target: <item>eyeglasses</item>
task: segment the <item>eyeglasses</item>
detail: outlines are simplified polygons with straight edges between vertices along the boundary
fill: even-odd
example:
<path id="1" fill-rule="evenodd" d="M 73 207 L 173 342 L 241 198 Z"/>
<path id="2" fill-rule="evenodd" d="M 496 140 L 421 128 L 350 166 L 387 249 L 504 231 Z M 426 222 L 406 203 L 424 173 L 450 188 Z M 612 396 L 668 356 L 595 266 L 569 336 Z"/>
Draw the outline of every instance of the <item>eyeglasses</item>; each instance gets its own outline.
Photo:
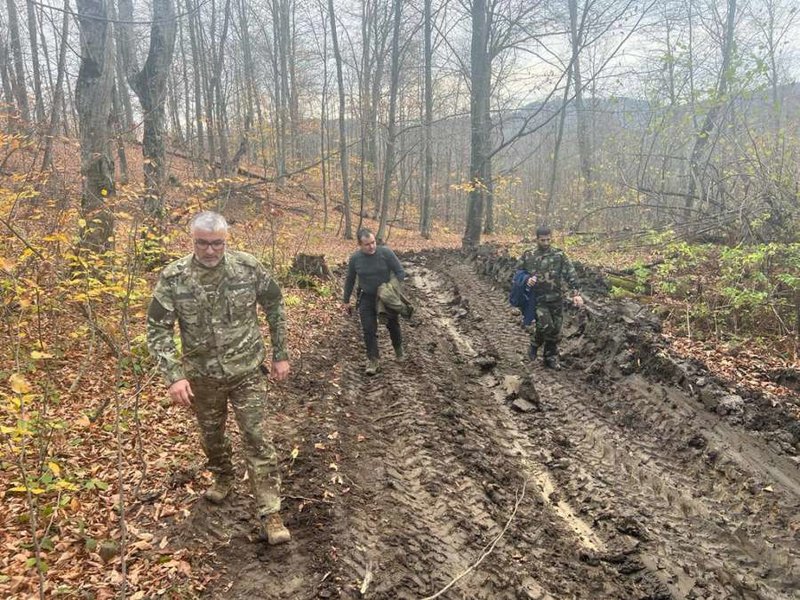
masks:
<path id="1" fill-rule="evenodd" d="M 225 245 L 226 241 L 221 239 L 211 240 L 211 241 L 200 239 L 195 239 L 194 243 L 196 247 L 202 250 L 205 250 L 211 247 L 215 250 L 221 250 Z"/>

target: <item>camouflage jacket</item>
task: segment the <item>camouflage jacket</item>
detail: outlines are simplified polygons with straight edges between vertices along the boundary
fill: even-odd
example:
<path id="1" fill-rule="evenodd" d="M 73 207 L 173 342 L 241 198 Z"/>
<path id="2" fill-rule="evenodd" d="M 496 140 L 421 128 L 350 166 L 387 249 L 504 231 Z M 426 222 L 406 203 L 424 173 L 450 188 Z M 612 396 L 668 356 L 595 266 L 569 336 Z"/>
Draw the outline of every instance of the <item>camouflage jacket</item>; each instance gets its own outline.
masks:
<path id="1" fill-rule="evenodd" d="M 562 249 L 551 247 L 547 251 L 542 251 L 538 247 L 525 251 L 515 268 L 525 270 L 532 275 L 536 276 L 537 280 L 532 289 L 538 300 L 545 302 L 551 302 L 559 300 L 563 294 L 562 281 L 564 281 L 569 285 L 571 290 L 578 291 L 579 285 L 574 267 Z"/>
<path id="2" fill-rule="evenodd" d="M 173 262 L 164 269 L 154 291 L 147 318 L 147 338 L 149 351 L 156 361 L 168 385 L 186 377 L 197 376 L 227 378 L 251 372 L 261 365 L 265 357 L 265 348 L 258 321 L 257 304 L 265 311 L 269 324 L 274 360 L 287 360 L 285 312 L 281 289 L 260 262 L 250 254 L 228 250 L 218 268 L 224 269 L 215 293 L 209 295 L 200 283 L 203 267 L 190 255 Z M 174 339 L 174 322 L 178 320 L 182 347 L 179 359 Z"/>

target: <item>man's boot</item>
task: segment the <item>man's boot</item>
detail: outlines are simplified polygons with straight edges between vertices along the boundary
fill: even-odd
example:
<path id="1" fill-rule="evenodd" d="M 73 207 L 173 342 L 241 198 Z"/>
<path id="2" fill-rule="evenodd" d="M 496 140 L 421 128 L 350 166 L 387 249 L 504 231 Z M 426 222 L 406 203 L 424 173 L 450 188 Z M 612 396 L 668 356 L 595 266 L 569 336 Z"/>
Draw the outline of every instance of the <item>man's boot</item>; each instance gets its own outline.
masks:
<path id="1" fill-rule="evenodd" d="M 216 476 L 212 485 L 204 494 L 205 499 L 213 504 L 221 504 L 230 493 L 234 486 L 234 481 L 232 476 Z"/>
<path id="2" fill-rule="evenodd" d="M 560 366 L 558 356 L 558 352 L 556 343 L 551 341 L 545 341 L 544 348 L 544 367 L 560 371 Z"/>
<path id="3" fill-rule="evenodd" d="M 365 371 L 366 376 L 373 376 L 377 374 L 381 370 L 380 365 L 378 359 L 369 359 L 366 366 Z"/>
<path id="4" fill-rule="evenodd" d="M 561 368 L 558 357 L 558 355 L 544 356 L 544 367 L 555 370 L 560 370 Z"/>
<path id="5" fill-rule="evenodd" d="M 528 355 L 531 360 L 535 360 L 537 358 L 538 352 L 538 347 L 536 343 L 535 342 L 531 342 L 529 347 L 528 354 Z"/>
<path id="6" fill-rule="evenodd" d="M 402 345 L 395 347 L 394 348 L 395 356 L 397 361 L 400 362 L 404 362 L 407 356 Z"/>
<path id="7" fill-rule="evenodd" d="M 289 531 L 285 526 L 279 513 L 276 512 L 268 515 L 265 515 L 260 518 L 261 524 L 262 537 L 266 538 L 269 545 L 276 545 L 291 541 L 291 535 Z"/>

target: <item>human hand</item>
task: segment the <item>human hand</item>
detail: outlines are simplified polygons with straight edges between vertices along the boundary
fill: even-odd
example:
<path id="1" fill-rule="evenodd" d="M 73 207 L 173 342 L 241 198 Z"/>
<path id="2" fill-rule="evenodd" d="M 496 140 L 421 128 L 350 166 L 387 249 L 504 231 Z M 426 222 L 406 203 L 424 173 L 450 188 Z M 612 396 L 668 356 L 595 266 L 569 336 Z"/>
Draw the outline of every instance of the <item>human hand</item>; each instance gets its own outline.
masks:
<path id="1" fill-rule="evenodd" d="M 276 381 L 283 381 L 287 379 L 290 371 L 290 366 L 288 360 L 284 360 L 280 361 L 273 361 L 271 367 L 271 378 Z"/>
<path id="2" fill-rule="evenodd" d="M 175 405 L 182 406 L 190 406 L 191 400 L 194 396 L 189 383 L 187 379 L 182 379 L 175 382 L 169 386 L 168 391 L 169 396 Z"/>
<path id="3" fill-rule="evenodd" d="M 572 299 L 573 304 L 576 308 L 580 308 L 584 306 L 584 301 L 580 294 L 575 294 Z"/>
<path id="4" fill-rule="evenodd" d="M 526 284 L 527 287 L 531 287 L 535 285 L 537 281 L 537 277 L 536 275 L 532 275 L 527 279 Z"/>

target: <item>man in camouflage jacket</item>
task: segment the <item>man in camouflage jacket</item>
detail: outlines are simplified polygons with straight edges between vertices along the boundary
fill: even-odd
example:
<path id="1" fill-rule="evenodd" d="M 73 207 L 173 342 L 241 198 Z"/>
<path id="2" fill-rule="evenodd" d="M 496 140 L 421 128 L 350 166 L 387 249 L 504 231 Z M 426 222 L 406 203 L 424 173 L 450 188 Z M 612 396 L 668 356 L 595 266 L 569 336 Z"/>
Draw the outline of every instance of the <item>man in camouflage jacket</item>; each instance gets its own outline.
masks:
<path id="1" fill-rule="evenodd" d="M 543 358 L 545 367 L 559 369 L 557 345 L 559 341 L 562 324 L 562 282 L 566 282 L 570 289 L 573 304 L 578 308 L 583 305 L 575 269 L 563 250 L 551 246 L 552 233 L 549 227 L 539 227 L 536 232 L 537 246 L 525 252 L 517 263 L 516 268 L 526 270 L 530 275 L 526 284 L 531 287 L 536 299 L 536 319 L 529 352 L 531 358 L 536 359 L 538 348 L 543 346 Z"/>
<path id="2" fill-rule="evenodd" d="M 166 381 L 170 397 L 175 404 L 192 407 L 198 421 L 203 449 L 215 481 L 204 497 L 213 503 L 221 503 L 235 486 L 230 442 L 225 433 L 229 401 L 242 435 L 248 474 L 264 534 L 271 545 L 287 541 L 291 538 L 280 517 L 280 478 L 275 450 L 262 428 L 266 397 L 265 346 L 259 327 L 256 305 L 262 306 L 269 323 L 272 348 L 271 376 L 276 381 L 286 380 L 289 372 L 284 307 L 281 289 L 262 264 L 250 254 L 225 249 L 228 227 L 224 217 L 216 213 L 202 212 L 193 219 L 191 229 L 195 253 L 173 262 L 165 268 L 155 288 L 148 312 L 147 333 L 148 346 Z M 174 339 L 174 325 L 177 320 L 182 348 L 179 356 Z"/>

